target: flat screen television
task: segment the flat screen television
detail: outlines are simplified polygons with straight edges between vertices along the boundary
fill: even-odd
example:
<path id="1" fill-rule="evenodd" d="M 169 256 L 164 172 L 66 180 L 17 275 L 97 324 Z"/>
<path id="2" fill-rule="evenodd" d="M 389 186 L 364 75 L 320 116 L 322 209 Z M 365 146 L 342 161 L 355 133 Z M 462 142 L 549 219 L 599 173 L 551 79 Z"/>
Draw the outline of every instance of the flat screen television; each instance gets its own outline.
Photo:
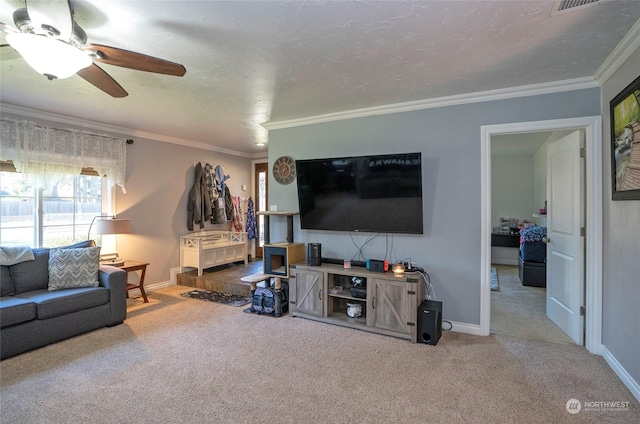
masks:
<path id="1" fill-rule="evenodd" d="M 423 233 L 422 179 L 422 166 L 421 153 L 400 153 L 392 154 L 300 160 L 296 160 L 297 186 L 301 228 L 319 230 L 419 234 Z"/>

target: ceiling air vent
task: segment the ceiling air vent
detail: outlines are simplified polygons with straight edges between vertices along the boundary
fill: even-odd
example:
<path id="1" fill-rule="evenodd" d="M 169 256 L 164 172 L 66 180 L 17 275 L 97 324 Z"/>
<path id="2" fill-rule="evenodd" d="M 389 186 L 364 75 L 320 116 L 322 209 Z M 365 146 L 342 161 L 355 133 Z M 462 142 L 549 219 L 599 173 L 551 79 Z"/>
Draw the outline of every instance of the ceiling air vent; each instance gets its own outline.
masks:
<path id="1" fill-rule="evenodd" d="M 604 3 L 611 0 L 555 0 L 551 15 L 555 15 L 578 10 Z"/>

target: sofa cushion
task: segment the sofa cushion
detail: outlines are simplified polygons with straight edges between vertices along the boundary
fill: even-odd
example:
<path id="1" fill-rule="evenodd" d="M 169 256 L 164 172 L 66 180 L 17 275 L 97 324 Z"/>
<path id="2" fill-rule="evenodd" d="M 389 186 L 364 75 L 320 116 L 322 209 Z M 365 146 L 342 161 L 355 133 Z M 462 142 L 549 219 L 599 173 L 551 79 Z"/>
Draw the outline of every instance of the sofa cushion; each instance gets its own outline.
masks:
<path id="1" fill-rule="evenodd" d="M 44 290 L 39 290 L 16 295 L 16 297 L 36 303 L 36 314 L 38 319 L 47 319 L 109 303 L 109 290 L 104 287 L 93 287 L 91 288 L 77 288 L 52 291 Z"/>
<path id="2" fill-rule="evenodd" d="M 15 294 L 13 282 L 11 277 L 10 268 L 7 266 L 0 266 L 0 296 L 12 296 Z"/>
<path id="3" fill-rule="evenodd" d="M 16 297 L 0 297 L 0 327 L 3 328 L 18 324 L 24 322 L 32 320 L 36 318 L 36 306 L 34 302 L 24 299 Z"/>
<path id="4" fill-rule="evenodd" d="M 48 272 L 49 248 L 33 248 L 34 260 L 20 263 L 10 266 L 10 270 L 15 292 L 17 294 L 34 290 L 46 289 L 48 285 Z"/>
<path id="5" fill-rule="evenodd" d="M 37 248 L 32 249 L 34 256 L 34 260 L 13 265 L 9 267 L 10 272 L 15 294 L 26 292 L 33 290 L 46 289 L 48 286 L 49 277 L 48 272 L 49 248 Z M 78 248 L 95 247 L 95 242 L 92 240 L 85 240 L 62 248 Z"/>
<path id="6" fill-rule="evenodd" d="M 85 241 L 78 242 L 70 245 L 58 247 L 60 248 L 64 248 L 68 249 L 73 248 L 79 248 L 96 247 L 96 244 L 94 240 L 83 240 Z"/>
<path id="7" fill-rule="evenodd" d="M 89 248 L 54 248 L 50 249 L 49 258 L 49 279 L 48 290 L 52 291 L 70 288 L 93 287 L 98 287 L 98 275 L 100 256 L 100 247 L 91 247 Z"/>

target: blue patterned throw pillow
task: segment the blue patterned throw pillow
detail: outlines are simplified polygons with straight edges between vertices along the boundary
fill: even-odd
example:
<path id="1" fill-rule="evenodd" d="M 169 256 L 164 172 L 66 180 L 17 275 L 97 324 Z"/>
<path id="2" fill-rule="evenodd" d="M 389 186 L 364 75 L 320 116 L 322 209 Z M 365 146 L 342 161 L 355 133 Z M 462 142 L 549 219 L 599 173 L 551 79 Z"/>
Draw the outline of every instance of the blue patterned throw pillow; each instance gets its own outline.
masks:
<path id="1" fill-rule="evenodd" d="M 49 279 L 48 290 L 52 291 L 71 288 L 90 287 L 98 287 L 98 278 L 100 247 L 91 247 L 89 248 L 54 248 L 50 249 L 48 266 L 49 270 Z"/>

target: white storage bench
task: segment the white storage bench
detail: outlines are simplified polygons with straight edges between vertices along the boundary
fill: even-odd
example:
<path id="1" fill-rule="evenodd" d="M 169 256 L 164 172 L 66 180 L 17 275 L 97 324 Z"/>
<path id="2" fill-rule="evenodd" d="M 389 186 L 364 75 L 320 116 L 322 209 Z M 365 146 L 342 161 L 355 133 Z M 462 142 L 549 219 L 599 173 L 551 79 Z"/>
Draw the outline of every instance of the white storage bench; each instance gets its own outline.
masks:
<path id="1" fill-rule="evenodd" d="M 201 232 L 180 236 L 180 272 L 184 272 L 185 267 L 190 267 L 197 268 L 198 272 L 198 277 L 202 275 L 203 269 L 235 262 L 244 261 L 245 265 L 248 263 L 247 232 L 213 231 L 201 231 Z"/>

